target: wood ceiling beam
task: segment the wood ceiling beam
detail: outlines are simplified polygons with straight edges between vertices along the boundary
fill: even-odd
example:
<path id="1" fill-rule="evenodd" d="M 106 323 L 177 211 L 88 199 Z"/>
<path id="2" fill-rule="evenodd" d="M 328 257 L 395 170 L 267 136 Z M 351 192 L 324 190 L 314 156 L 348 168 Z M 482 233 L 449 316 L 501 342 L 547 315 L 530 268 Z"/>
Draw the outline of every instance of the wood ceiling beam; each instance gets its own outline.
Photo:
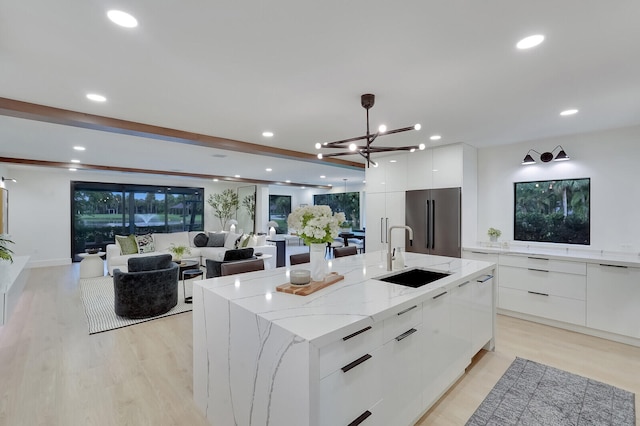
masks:
<path id="1" fill-rule="evenodd" d="M 364 169 L 364 164 L 351 161 L 331 158 L 320 160 L 316 155 L 274 147 L 185 131 L 79 112 L 36 104 L 0 97 L 0 114 L 8 116 L 75 127 L 136 136 L 200 146 L 245 153 L 256 154 L 285 159 L 310 162 L 320 164 L 332 163 L 331 165 L 359 170 Z"/>
<path id="2" fill-rule="evenodd" d="M 217 179 L 221 182 L 234 183 L 247 183 L 269 185 L 277 185 L 293 187 L 300 187 L 324 189 L 331 189 L 332 187 L 328 185 L 318 185 L 289 182 L 272 181 L 246 178 L 239 178 L 224 176 L 183 172 L 179 172 L 159 170 L 132 168 L 70 163 L 6 157 L 0 157 L 0 163 L 5 163 L 54 168 L 63 168 L 65 169 L 74 168 L 78 170 L 88 170 L 149 174 L 167 176 L 172 176 L 187 177 L 210 180 Z"/>

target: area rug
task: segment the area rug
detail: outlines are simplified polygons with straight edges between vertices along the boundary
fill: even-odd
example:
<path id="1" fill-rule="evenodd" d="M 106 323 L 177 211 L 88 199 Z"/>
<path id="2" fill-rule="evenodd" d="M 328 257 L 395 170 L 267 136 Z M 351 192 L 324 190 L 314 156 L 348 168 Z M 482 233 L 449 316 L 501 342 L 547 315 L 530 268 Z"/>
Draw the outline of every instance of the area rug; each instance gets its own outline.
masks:
<path id="1" fill-rule="evenodd" d="M 182 288 L 180 288 L 177 305 L 166 313 L 161 315 L 143 319 L 129 319 L 120 317 L 115 314 L 114 307 L 114 297 L 113 278 L 109 276 L 103 277 L 80 279 L 81 294 L 88 322 L 89 334 L 93 334 L 124 327 L 180 313 L 187 312 L 192 310 L 192 305 L 184 303 L 184 299 L 182 293 Z"/>
<path id="2" fill-rule="evenodd" d="M 561 370 L 517 357 L 466 424 L 467 426 L 496 425 L 504 426 L 513 425 L 584 426 L 588 425 L 635 426 L 635 413 L 634 394 L 618 388 Z"/>

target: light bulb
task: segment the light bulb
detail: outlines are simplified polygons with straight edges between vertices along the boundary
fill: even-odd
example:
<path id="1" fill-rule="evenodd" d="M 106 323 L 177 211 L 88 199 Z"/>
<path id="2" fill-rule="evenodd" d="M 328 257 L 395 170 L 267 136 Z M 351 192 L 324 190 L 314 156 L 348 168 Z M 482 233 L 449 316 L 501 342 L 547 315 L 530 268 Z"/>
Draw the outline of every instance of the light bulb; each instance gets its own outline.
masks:
<path id="1" fill-rule="evenodd" d="M 349 150 L 352 151 L 356 151 L 357 147 L 358 146 L 354 143 L 351 143 L 349 146 Z"/>
<path id="2" fill-rule="evenodd" d="M 378 129 L 379 133 L 384 133 L 388 130 L 387 129 L 386 125 L 382 124 L 383 125 L 380 125 Z"/>
<path id="3" fill-rule="evenodd" d="M 320 143 L 316 143 L 315 146 L 316 149 L 320 149 L 322 145 Z"/>
<path id="4" fill-rule="evenodd" d="M 421 124 L 417 123 L 419 124 L 415 124 L 414 129 L 416 130 L 420 130 L 421 128 Z"/>
<path id="5" fill-rule="evenodd" d="M 323 158 L 323 154 L 322 153 L 318 153 L 317 156 L 318 159 L 322 159 Z"/>
<path id="6" fill-rule="evenodd" d="M 420 150 L 424 150 L 426 147 L 424 143 L 420 143 L 422 144 L 419 144 L 419 148 Z"/>

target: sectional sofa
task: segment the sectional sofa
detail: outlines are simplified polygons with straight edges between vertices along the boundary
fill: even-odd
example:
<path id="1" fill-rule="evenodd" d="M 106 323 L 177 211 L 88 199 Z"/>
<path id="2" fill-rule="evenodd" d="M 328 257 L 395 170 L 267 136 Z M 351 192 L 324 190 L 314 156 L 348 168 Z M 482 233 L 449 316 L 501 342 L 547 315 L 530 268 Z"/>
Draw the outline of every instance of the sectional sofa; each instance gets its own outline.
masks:
<path id="1" fill-rule="evenodd" d="M 186 260 L 197 260 L 201 266 L 206 266 L 206 259 L 222 261 L 227 250 L 246 247 L 253 247 L 255 253 L 261 253 L 271 255 L 269 259 L 264 259 L 265 269 L 272 269 L 276 267 L 276 246 L 266 244 L 265 238 L 231 233 L 218 233 L 203 231 L 185 231 L 170 233 L 157 233 L 134 237 L 137 241 L 137 252 L 133 253 L 129 242 L 122 237 L 117 237 L 115 244 L 107 244 L 106 255 L 108 274 L 113 275 L 113 269 L 119 269 L 124 272 L 128 272 L 127 263 L 129 258 L 155 255 L 163 253 L 170 253 L 169 248 L 173 245 L 177 246 L 181 245 L 189 247 L 190 253 L 182 257 Z M 124 255 L 121 244 L 127 248 Z"/>

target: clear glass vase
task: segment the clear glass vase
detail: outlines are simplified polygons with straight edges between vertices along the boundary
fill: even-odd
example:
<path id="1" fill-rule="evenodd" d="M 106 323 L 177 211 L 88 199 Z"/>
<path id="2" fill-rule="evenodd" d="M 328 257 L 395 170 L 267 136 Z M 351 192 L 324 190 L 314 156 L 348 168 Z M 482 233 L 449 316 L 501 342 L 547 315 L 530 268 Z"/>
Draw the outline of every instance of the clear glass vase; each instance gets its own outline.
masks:
<path id="1" fill-rule="evenodd" d="M 326 275 L 327 264 L 325 259 L 326 245 L 325 243 L 310 243 L 310 259 L 311 277 L 312 281 L 323 281 Z"/>

